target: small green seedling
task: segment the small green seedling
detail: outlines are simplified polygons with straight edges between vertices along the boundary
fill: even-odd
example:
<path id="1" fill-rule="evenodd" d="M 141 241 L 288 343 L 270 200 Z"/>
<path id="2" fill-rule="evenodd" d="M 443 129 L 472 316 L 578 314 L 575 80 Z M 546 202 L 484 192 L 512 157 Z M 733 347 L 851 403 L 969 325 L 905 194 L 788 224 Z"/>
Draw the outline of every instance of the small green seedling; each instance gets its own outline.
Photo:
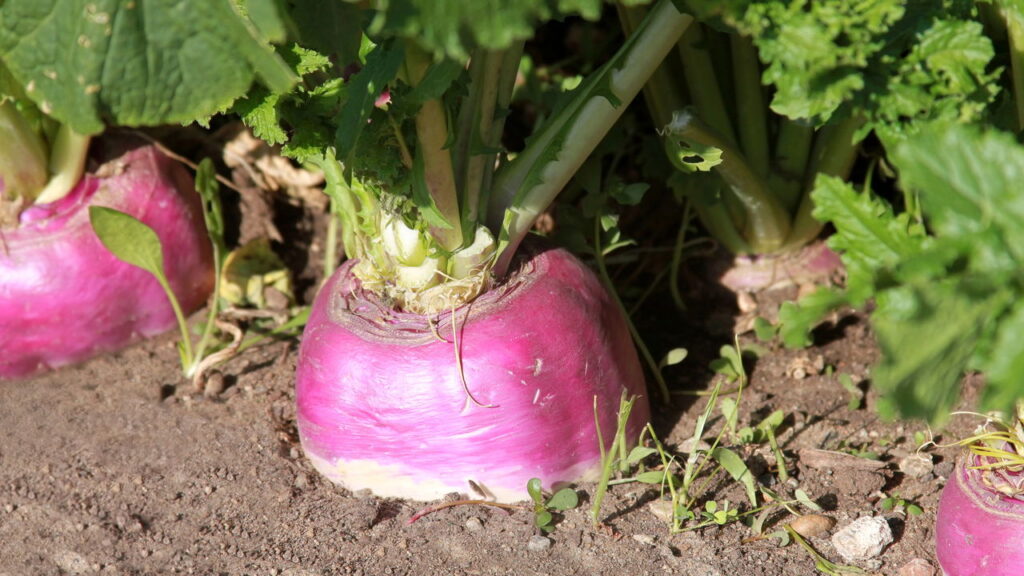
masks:
<path id="1" fill-rule="evenodd" d="M 97 206 L 90 207 L 90 220 L 94 231 L 104 246 L 120 260 L 143 269 L 153 275 L 164 290 L 176 316 L 181 333 L 179 348 L 182 370 L 186 377 L 191 377 L 196 386 L 200 387 L 204 371 L 264 339 L 288 334 L 304 326 L 308 317 L 308 308 L 299 310 L 290 320 L 274 329 L 243 341 L 241 331 L 232 332 L 233 341 L 226 346 L 214 337 L 215 327 L 223 327 L 217 320 L 225 301 L 221 291 L 228 251 L 224 239 L 224 224 L 218 184 L 212 160 L 204 159 L 197 167 L 195 181 L 196 190 L 202 199 L 203 215 L 213 251 L 214 273 L 214 292 L 208 307 L 208 313 L 197 344 L 194 348 L 186 319 L 178 301 L 167 280 L 164 268 L 163 247 L 159 237 L 150 227 L 130 215 L 110 208 Z"/>
<path id="2" fill-rule="evenodd" d="M 777 335 L 779 330 L 778 326 L 773 324 L 763 317 L 758 317 L 754 319 L 753 328 L 756 338 L 761 342 L 769 343 L 773 341 Z"/>
<path id="3" fill-rule="evenodd" d="M 909 500 L 903 498 L 897 493 L 887 496 L 880 501 L 880 505 L 885 512 L 893 511 L 897 512 L 904 511 L 907 515 L 914 516 L 922 514 L 923 510 L 921 506 Z"/>
<path id="4" fill-rule="evenodd" d="M 738 509 L 730 508 L 730 504 L 728 500 L 724 500 L 721 506 L 713 500 L 709 500 L 705 504 L 704 510 L 700 513 L 705 519 L 718 525 L 724 525 L 737 520 L 739 512 Z"/>
<path id="5" fill-rule="evenodd" d="M 194 350 L 186 319 L 165 274 L 162 243 L 152 228 L 128 214 L 107 207 L 91 206 L 89 212 L 91 224 L 97 236 L 106 248 L 120 260 L 149 272 L 163 288 L 174 311 L 181 333 L 179 349 L 183 371 L 186 376 L 192 376 L 198 369 L 211 336 L 216 317 L 218 297 L 216 291 L 213 297 L 209 315 L 196 350 Z M 223 219 L 213 164 L 209 159 L 204 159 L 198 166 L 196 178 L 196 189 L 202 197 L 205 223 L 214 251 L 215 275 L 215 292 L 219 286 L 223 260 L 226 251 L 223 236 Z"/>
<path id="6" fill-rule="evenodd" d="M 538 529 L 546 533 L 554 530 L 555 513 L 572 509 L 579 505 L 578 495 L 572 488 L 564 488 L 555 492 L 550 498 L 545 499 L 542 489 L 542 484 L 540 478 L 532 478 L 528 481 L 527 488 L 528 492 L 534 504 L 535 524 Z"/>
<path id="7" fill-rule="evenodd" d="M 853 382 L 852 378 L 849 374 L 841 373 L 838 377 L 839 382 L 844 389 L 849 393 L 850 397 L 847 407 L 851 411 L 860 409 L 862 407 L 864 398 L 864 392 Z"/>
<path id="8" fill-rule="evenodd" d="M 735 346 L 724 345 L 720 350 L 720 357 L 713 360 L 709 363 L 709 368 L 713 371 L 724 376 L 730 381 L 741 381 L 744 385 L 746 381 L 746 373 L 743 365 L 742 356 L 742 351 L 737 343 Z"/>

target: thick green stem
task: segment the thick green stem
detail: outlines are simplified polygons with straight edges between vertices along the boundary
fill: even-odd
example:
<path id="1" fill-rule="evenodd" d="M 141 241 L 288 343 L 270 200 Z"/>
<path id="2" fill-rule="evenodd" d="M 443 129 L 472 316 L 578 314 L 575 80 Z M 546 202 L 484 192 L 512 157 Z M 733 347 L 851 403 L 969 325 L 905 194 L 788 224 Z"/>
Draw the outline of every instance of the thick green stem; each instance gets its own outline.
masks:
<path id="1" fill-rule="evenodd" d="M 743 154 L 698 118 L 688 111 L 681 111 L 665 129 L 667 135 L 687 143 L 716 148 L 722 151 L 721 162 L 713 168 L 730 187 L 730 192 L 744 210 L 745 222 L 740 232 L 756 253 L 771 253 L 781 248 L 789 233 L 791 219 L 776 198 L 769 192 L 765 183 L 750 167 Z"/>
<path id="2" fill-rule="evenodd" d="M 339 224 L 339 219 L 335 205 L 335 201 L 333 198 L 329 200 L 330 208 L 325 241 L 323 263 L 323 277 L 325 281 L 331 277 L 335 271 L 337 266 L 337 251 Z"/>
<path id="3" fill-rule="evenodd" d="M 546 125 L 525 150 L 496 176 L 488 216 L 490 227 L 501 230 L 499 256 L 494 271 L 500 277 L 506 273 L 514 252 L 537 218 L 550 204 L 616 122 L 623 112 L 692 21 L 692 17 L 681 13 L 670 0 L 660 0 L 633 36 L 629 38 L 615 56 L 582 85 L 576 99 Z"/>
<path id="4" fill-rule="evenodd" d="M 800 204 L 804 178 L 814 136 L 814 128 L 808 123 L 802 123 L 784 117 L 780 119 L 778 136 L 776 142 L 774 158 L 774 170 L 770 182 L 773 192 L 783 204 L 788 212 L 794 214 Z"/>
<path id="5" fill-rule="evenodd" d="M 1009 43 L 1012 85 L 1017 119 L 1017 132 L 1024 130 L 1024 22 L 1021 17 L 1012 10 L 1004 9 L 1003 13 L 1005 18 Z"/>
<path id="6" fill-rule="evenodd" d="M 13 102 L 8 101 L 0 104 L 0 202 L 6 199 L 14 200 L 19 198 L 24 199 L 27 203 L 33 201 L 48 181 L 46 147 L 42 139 L 19 112 Z"/>
<path id="7" fill-rule="evenodd" d="M 761 73 L 757 51 L 749 38 L 735 34 L 730 35 L 733 77 L 734 77 L 738 127 L 741 148 L 752 170 L 763 179 L 768 177 L 770 152 L 767 116 L 760 79 Z"/>
<path id="8" fill-rule="evenodd" d="M 516 47 L 500 51 L 477 51 L 470 64 L 470 96 L 460 110 L 455 149 L 455 161 L 465 245 L 472 242 L 479 219 L 482 201 L 492 178 L 505 117 L 523 44 L 519 43 Z M 514 61 L 515 67 L 508 66 Z"/>
<path id="9" fill-rule="evenodd" d="M 502 61 L 500 77 L 496 112 L 491 130 L 497 147 L 500 143 L 501 136 L 504 132 L 504 125 L 510 109 L 525 43 L 519 43 L 515 48 L 506 50 Z M 486 215 L 495 176 L 496 163 L 492 162 L 486 168 L 479 206 L 479 212 L 482 218 Z"/>
<path id="10" fill-rule="evenodd" d="M 814 187 L 817 176 L 823 174 L 846 179 L 849 175 L 859 150 L 859 143 L 853 139 L 864 122 L 859 118 L 850 118 L 841 121 L 837 124 L 826 126 L 820 130 L 816 138 L 804 181 L 803 188 L 804 192 L 801 202 L 793 219 L 793 225 L 786 243 L 786 249 L 797 249 L 817 237 L 823 227 L 822 223 L 813 218 L 812 214 L 814 207 L 810 192 Z"/>
<path id="11" fill-rule="evenodd" d="M 422 158 L 424 183 L 434 204 L 448 226 L 431 226 L 428 230 L 441 247 L 451 252 L 463 245 L 462 229 L 454 171 L 451 154 L 448 148 L 448 117 L 443 103 L 439 98 L 425 102 L 415 116 L 415 123 L 418 143 L 417 154 Z M 424 77 L 431 63 L 430 56 L 409 42 L 406 57 L 407 76 L 410 85 L 415 87 Z"/>
<path id="12" fill-rule="evenodd" d="M 679 80 L 684 77 L 680 64 L 677 59 L 667 58 L 657 68 L 643 87 L 643 94 L 647 107 L 655 126 L 664 126 L 670 122 L 674 111 L 684 108 L 687 104 L 685 85 Z M 633 35 L 647 13 L 646 9 L 640 6 L 628 7 L 619 2 L 617 6 L 620 23 L 624 33 L 628 37 Z"/>
<path id="13" fill-rule="evenodd" d="M 694 25 L 689 28 L 678 43 L 678 51 L 683 62 L 686 81 L 690 96 L 701 120 L 717 132 L 726 141 L 735 148 L 737 142 L 732 124 L 711 58 L 704 46 L 705 35 L 701 25 Z"/>
<path id="14" fill-rule="evenodd" d="M 78 134 L 66 125 L 61 125 L 57 133 L 51 152 L 49 162 L 49 169 L 51 176 L 46 186 L 35 200 L 39 204 L 54 202 L 66 196 L 78 183 L 84 172 L 86 157 L 91 137 Z"/>

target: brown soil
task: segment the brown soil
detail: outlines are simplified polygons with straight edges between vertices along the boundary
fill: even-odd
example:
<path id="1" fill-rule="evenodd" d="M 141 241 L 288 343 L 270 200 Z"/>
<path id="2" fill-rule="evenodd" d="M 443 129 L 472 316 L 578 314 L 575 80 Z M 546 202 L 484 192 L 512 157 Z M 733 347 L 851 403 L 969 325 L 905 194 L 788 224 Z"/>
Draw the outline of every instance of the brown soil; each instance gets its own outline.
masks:
<path id="1" fill-rule="evenodd" d="M 0 576 L 47 574 L 260 574 L 267 575 L 400 574 L 685 574 L 690 576 L 736 574 L 815 574 L 814 561 L 795 543 L 781 549 L 771 539 L 744 543 L 752 532 L 741 524 L 670 535 L 665 522 L 654 515 L 650 503 L 659 500 L 656 488 L 634 483 L 612 487 L 603 509 L 605 527 L 593 528 L 587 512 L 594 485 L 579 486 L 584 504 L 563 516 L 546 551 L 531 551 L 526 546 L 534 532 L 531 513 L 472 506 L 451 507 L 407 523 L 424 504 L 349 493 L 320 479 L 303 457 L 295 435 L 292 385 L 297 343 L 285 341 L 253 350 L 223 367 L 225 389 L 220 394 L 200 395 L 180 375 L 172 336 L 161 337 L 114 355 L 22 382 L 0 382 Z M 863 379 L 876 354 L 866 321 L 851 314 L 818 334 L 819 347 L 794 352 L 770 347 L 751 365 L 751 383 L 742 400 L 742 421 L 750 423 L 779 408 L 788 415 L 781 441 L 795 479 L 843 526 L 863 515 L 885 515 L 897 537 L 868 572 L 894 574 L 911 559 L 923 558 L 935 567 L 932 526 L 940 490 L 953 465 L 954 449 L 934 450 L 935 470 L 917 479 L 900 471 L 899 460 L 915 450 L 913 433 L 924 426 L 880 421 L 874 410 L 875 396 L 868 385 L 866 406 L 851 411 L 835 373 Z M 729 339 L 732 316 L 719 314 L 679 332 L 673 345 L 690 348 L 691 357 L 666 372 L 674 386 L 706 391 L 715 378 L 705 365 Z M 689 436 L 705 399 L 680 395 L 681 409 L 657 411 L 654 424 L 669 445 L 676 446 Z M 883 490 L 919 504 L 925 512 L 916 517 L 883 511 L 879 499 Z M 721 478 L 710 485 L 708 496 L 744 505 L 743 491 Z M 882 464 L 864 466 L 865 459 L 822 454 L 815 449 L 877 451 Z M 809 540 L 826 558 L 841 563 L 827 536 Z M 766 453 L 760 449 L 747 455 L 754 463 Z"/>

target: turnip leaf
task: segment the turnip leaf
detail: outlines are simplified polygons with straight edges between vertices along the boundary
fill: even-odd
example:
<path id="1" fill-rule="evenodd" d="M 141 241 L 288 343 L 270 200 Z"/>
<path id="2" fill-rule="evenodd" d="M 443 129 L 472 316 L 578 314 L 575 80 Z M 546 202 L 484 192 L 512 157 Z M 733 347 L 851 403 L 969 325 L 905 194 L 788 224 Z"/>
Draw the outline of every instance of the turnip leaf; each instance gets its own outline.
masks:
<path id="1" fill-rule="evenodd" d="M 572 488 L 563 488 L 555 493 L 547 503 L 547 507 L 561 511 L 573 509 L 578 505 L 579 501 L 578 495 Z"/>
<path id="2" fill-rule="evenodd" d="M 103 245 L 119 259 L 143 269 L 160 278 L 164 277 L 163 255 L 160 239 L 152 229 L 132 216 L 110 208 L 99 206 L 91 206 L 89 210 L 90 218 L 93 228 Z"/>
<path id="3" fill-rule="evenodd" d="M 489 49 L 508 48 L 513 42 L 533 36 L 536 22 L 554 17 L 576 13 L 592 21 L 601 15 L 602 0 L 518 0 L 510 2 L 473 2 L 462 0 L 391 0 L 384 12 L 378 14 L 370 27 L 374 32 L 381 31 L 403 37 L 416 39 L 423 47 L 437 54 L 444 54 L 464 60 L 472 47 L 479 46 Z"/>
<path id="4" fill-rule="evenodd" d="M 745 463 L 740 456 L 733 451 L 723 447 L 717 447 L 712 451 L 711 455 L 730 475 L 734 480 L 741 483 L 744 487 L 748 498 L 752 506 L 757 506 L 757 497 L 754 477 Z"/>
<path id="5" fill-rule="evenodd" d="M 90 222 L 94 231 L 101 242 L 113 255 L 123 261 L 149 272 L 158 282 L 166 294 L 178 321 L 182 339 L 179 348 L 183 367 L 191 366 L 194 356 L 186 319 L 178 300 L 166 277 L 161 242 L 155 231 L 147 225 L 128 214 L 110 208 L 94 205 L 89 208 Z"/>
<path id="6" fill-rule="evenodd" d="M 150 125 L 201 120 L 228 108 L 235 99 L 246 93 L 256 78 L 276 92 L 285 92 L 296 78 L 248 19 L 238 13 L 230 0 L 8 0 L 0 4 L 0 57 L 20 84 L 34 87 L 30 95 L 40 108 L 84 135 L 100 132 L 106 123 L 129 125 Z M 269 26 L 274 15 L 263 12 L 263 27 Z"/>

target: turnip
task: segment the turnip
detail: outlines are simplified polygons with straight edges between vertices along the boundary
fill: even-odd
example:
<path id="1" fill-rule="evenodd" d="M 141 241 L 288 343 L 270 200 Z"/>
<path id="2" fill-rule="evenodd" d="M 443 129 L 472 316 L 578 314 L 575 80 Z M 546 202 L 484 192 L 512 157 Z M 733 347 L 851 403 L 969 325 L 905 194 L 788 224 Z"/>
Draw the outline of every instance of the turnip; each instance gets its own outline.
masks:
<path id="1" fill-rule="evenodd" d="M 380 297 L 364 289 L 347 261 L 320 292 L 304 334 L 297 378 L 298 425 L 306 454 L 325 476 L 354 490 L 369 488 L 379 495 L 431 500 L 452 492 L 468 492 L 472 481 L 501 500 L 521 500 L 530 476 L 540 477 L 545 486 L 587 478 L 595 480 L 600 467 L 600 448 L 594 437 L 593 398 L 599 398 L 601 428 L 609 435 L 615 428 L 615 412 L 621 392 L 644 396 L 642 372 L 621 314 L 595 276 L 566 250 L 530 245 L 514 274 L 470 303 L 435 318 L 393 310 Z M 646 401 L 634 409 L 628 434 L 635 439 L 649 416 Z"/>
<path id="2" fill-rule="evenodd" d="M 242 4 L 225 0 L 192 0 L 125 2 L 7 0 L 0 3 L 0 378 L 23 376 L 43 367 L 62 365 L 123 346 L 135 337 L 163 331 L 175 324 L 175 314 L 159 282 L 146 271 L 120 261 L 99 242 L 90 225 L 90 207 L 106 206 L 135 217 L 156 231 L 166 269 L 162 271 L 185 313 L 204 303 L 213 283 L 211 256 L 199 200 L 188 174 L 150 146 L 132 146 L 103 134 L 108 126 L 147 126 L 207 120 L 249 91 L 255 80 L 272 89 L 287 90 L 297 78 L 270 44 L 282 28 L 270 9 L 257 27 Z M 91 138 L 100 142 L 92 156 L 105 163 L 82 178 Z"/>
<path id="3" fill-rule="evenodd" d="M 162 289 L 150 274 L 115 258 L 96 238 L 89 220 L 88 206 L 107 206 L 135 216 L 155 230 L 170 253 L 165 254 L 166 274 L 186 313 L 202 306 L 213 287 L 211 248 L 203 224 L 200 202 L 187 172 L 150 145 L 131 144 L 107 136 L 101 144 L 103 162 L 96 171 L 86 174 L 66 196 L 54 202 L 30 205 L 19 214 L 17 227 L 3 229 L 0 241 L 0 378 L 23 377 L 43 368 L 60 366 L 121 348 L 137 337 L 161 333 L 176 325 L 175 315 Z"/>
<path id="4" fill-rule="evenodd" d="M 946 576 L 1013 576 L 1019 574 L 1024 566 L 1024 455 L 1024 420 L 1020 419 L 1024 413 L 1019 408 L 1017 422 L 1011 426 L 997 421 L 995 430 L 989 429 L 961 443 L 968 446 L 956 464 L 954 471 L 943 490 L 936 518 L 936 554 Z"/>
<path id="5" fill-rule="evenodd" d="M 513 158 L 500 145 L 525 41 L 536 20 L 550 16 L 549 8 L 529 2 L 505 2 L 494 7 L 500 14 L 481 18 L 474 4 L 448 5 L 441 16 L 427 3 L 397 9 L 387 2 L 347 6 L 336 28 L 352 31 L 351 22 L 372 22 L 372 35 L 355 28 L 356 42 L 313 42 L 295 51 L 302 59 L 303 86 L 291 92 L 252 99 L 243 117 L 258 135 L 282 147 L 285 154 L 322 168 L 348 260 L 319 292 L 303 337 L 297 369 L 298 432 L 306 454 L 327 477 L 353 490 L 368 489 L 382 495 L 428 500 L 476 489 L 502 500 L 526 499 L 528 480 L 538 477 L 545 486 L 596 477 L 602 456 L 594 418 L 610 437 L 622 395 L 637 396 L 629 431 L 633 443 L 650 410 L 625 314 L 600 280 L 566 251 L 529 242 L 518 250 L 536 221 L 595 148 L 690 22 L 669 0 L 661 0 L 639 32 L 576 89 Z M 597 16 L 602 2 L 577 0 L 559 4 L 561 9 Z M 295 22 L 311 21 L 296 5 Z"/>

